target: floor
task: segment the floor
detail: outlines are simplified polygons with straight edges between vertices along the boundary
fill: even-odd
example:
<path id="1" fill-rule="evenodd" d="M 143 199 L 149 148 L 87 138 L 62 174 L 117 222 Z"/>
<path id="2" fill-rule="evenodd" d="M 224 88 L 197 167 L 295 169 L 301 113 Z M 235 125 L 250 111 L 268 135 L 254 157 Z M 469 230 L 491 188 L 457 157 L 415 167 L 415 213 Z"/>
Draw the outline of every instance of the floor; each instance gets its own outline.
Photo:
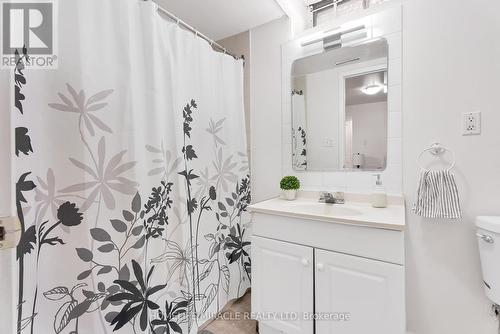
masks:
<path id="1" fill-rule="evenodd" d="M 201 327 L 198 334 L 257 334 L 258 332 L 256 320 L 248 319 L 251 311 L 251 307 L 250 290 L 249 290 L 240 298 L 231 300 L 223 309 L 220 313 L 219 318 L 212 320 Z"/>

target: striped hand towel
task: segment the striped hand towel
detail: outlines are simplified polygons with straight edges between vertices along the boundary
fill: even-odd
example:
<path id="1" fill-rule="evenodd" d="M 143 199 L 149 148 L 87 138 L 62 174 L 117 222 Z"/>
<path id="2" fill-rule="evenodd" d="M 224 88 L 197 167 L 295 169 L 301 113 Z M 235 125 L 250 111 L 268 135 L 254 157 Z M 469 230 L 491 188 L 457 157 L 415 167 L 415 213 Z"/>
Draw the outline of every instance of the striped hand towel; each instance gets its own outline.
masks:
<path id="1" fill-rule="evenodd" d="M 416 215 L 428 218 L 440 218 L 455 219 L 462 218 L 462 214 L 461 209 L 457 185 L 453 173 L 449 170 L 432 171 L 428 170 L 423 170 L 421 174 L 417 194 L 417 198 L 413 209 Z"/>

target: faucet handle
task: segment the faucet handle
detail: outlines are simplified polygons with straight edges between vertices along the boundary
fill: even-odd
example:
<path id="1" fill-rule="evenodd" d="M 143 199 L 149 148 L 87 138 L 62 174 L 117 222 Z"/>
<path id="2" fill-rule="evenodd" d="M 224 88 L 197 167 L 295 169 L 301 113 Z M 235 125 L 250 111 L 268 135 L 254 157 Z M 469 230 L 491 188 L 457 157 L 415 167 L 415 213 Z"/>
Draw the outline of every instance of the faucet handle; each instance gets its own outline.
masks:
<path id="1" fill-rule="evenodd" d="M 332 193 L 324 191 L 320 193 L 320 199 L 332 198 L 333 197 Z"/>
<path id="2" fill-rule="evenodd" d="M 320 202 L 329 203 L 335 203 L 334 195 L 332 193 L 328 192 L 322 192 L 321 191 L 319 200 Z"/>
<path id="3" fill-rule="evenodd" d="M 337 191 L 339 192 L 334 192 L 333 195 L 334 198 L 337 199 L 342 199 L 342 201 L 345 197 L 345 193 L 341 191 Z"/>
<path id="4" fill-rule="evenodd" d="M 333 193 L 333 197 L 336 203 L 339 204 L 344 204 L 345 202 L 345 193 L 340 191 Z"/>

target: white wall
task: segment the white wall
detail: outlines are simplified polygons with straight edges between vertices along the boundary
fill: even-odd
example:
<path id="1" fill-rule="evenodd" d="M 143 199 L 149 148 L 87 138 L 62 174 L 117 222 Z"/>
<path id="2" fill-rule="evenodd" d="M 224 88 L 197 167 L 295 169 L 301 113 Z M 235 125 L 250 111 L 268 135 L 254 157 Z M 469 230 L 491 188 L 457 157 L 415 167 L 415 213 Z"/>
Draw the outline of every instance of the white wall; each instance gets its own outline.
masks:
<path id="1" fill-rule="evenodd" d="M 254 29 L 250 30 L 251 52 L 251 81 L 250 85 L 251 97 L 251 150 L 252 162 L 251 166 L 252 180 L 252 193 L 253 201 L 260 201 L 275 196 L 279 193 L 279 183 L 281 176 L 281 141 L 282 137 L 281 130 L 281 44 L 288 40 L 290 35 L 290 23 L 285 17 Z"/>
<path id="2" fill-rule="evenodd" d="M 433 141 L 438 141 L 450 147 L 458 157 L 456 170 L 465 219 L 455 222 L 446 221 L 438 222 L 417 218 L 408 209 L 407 258 L 407 312 L 409 329 L 417 334 L 489 334 L 498 333 L 490 311 L 490 304 L 484 296 L 476 240 L 474 233 L 474 217 L 478 215 L 500 215 L 500 105 L 498 98 L 500 71 L 500 45 L 498 41 L 500 32 L 500 2 L 489 0 L 464 1 L 446 0 L 421 0 L 407 2 L 404 7 L 403 63 L 404 147 L 404 191 L 409 205 L 413 202 L 417 177 L 416 156 Z M 461 136 L 461 114 L 476 110 L 482 111 L 483 123 L 482 135 L 467 137 Z"/>

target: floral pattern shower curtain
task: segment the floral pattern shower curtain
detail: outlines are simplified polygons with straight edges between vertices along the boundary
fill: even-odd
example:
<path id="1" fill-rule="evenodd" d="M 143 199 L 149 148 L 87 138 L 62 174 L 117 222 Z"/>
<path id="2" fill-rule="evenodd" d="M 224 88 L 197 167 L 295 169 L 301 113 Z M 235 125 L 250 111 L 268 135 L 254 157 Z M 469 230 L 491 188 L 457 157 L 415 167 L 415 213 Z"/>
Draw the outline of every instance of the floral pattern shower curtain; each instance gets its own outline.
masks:
<path id="1" fill-rule="evenodd" d="M 251 276 L 247 205 L 250 201 L 249 173 L 244 126 L 242 62 L 213 51 L 208 43 L 161 17 L 153 3 L 133 0 L 75 0 L 59 2 L 59 68 L 55 70 L 30 70 L 24 68 L 29 59 L 29 50 L 20 50 L 15 75 L 15 104 L 13 108 L 16 149 L 15 163 L 17 208 L 23 227 L 22 239 L 17 251 L 19 270 L 17 324 L 19 333 L 192 333 L 230 299 L 241 295 L 249 287 Z"/>

